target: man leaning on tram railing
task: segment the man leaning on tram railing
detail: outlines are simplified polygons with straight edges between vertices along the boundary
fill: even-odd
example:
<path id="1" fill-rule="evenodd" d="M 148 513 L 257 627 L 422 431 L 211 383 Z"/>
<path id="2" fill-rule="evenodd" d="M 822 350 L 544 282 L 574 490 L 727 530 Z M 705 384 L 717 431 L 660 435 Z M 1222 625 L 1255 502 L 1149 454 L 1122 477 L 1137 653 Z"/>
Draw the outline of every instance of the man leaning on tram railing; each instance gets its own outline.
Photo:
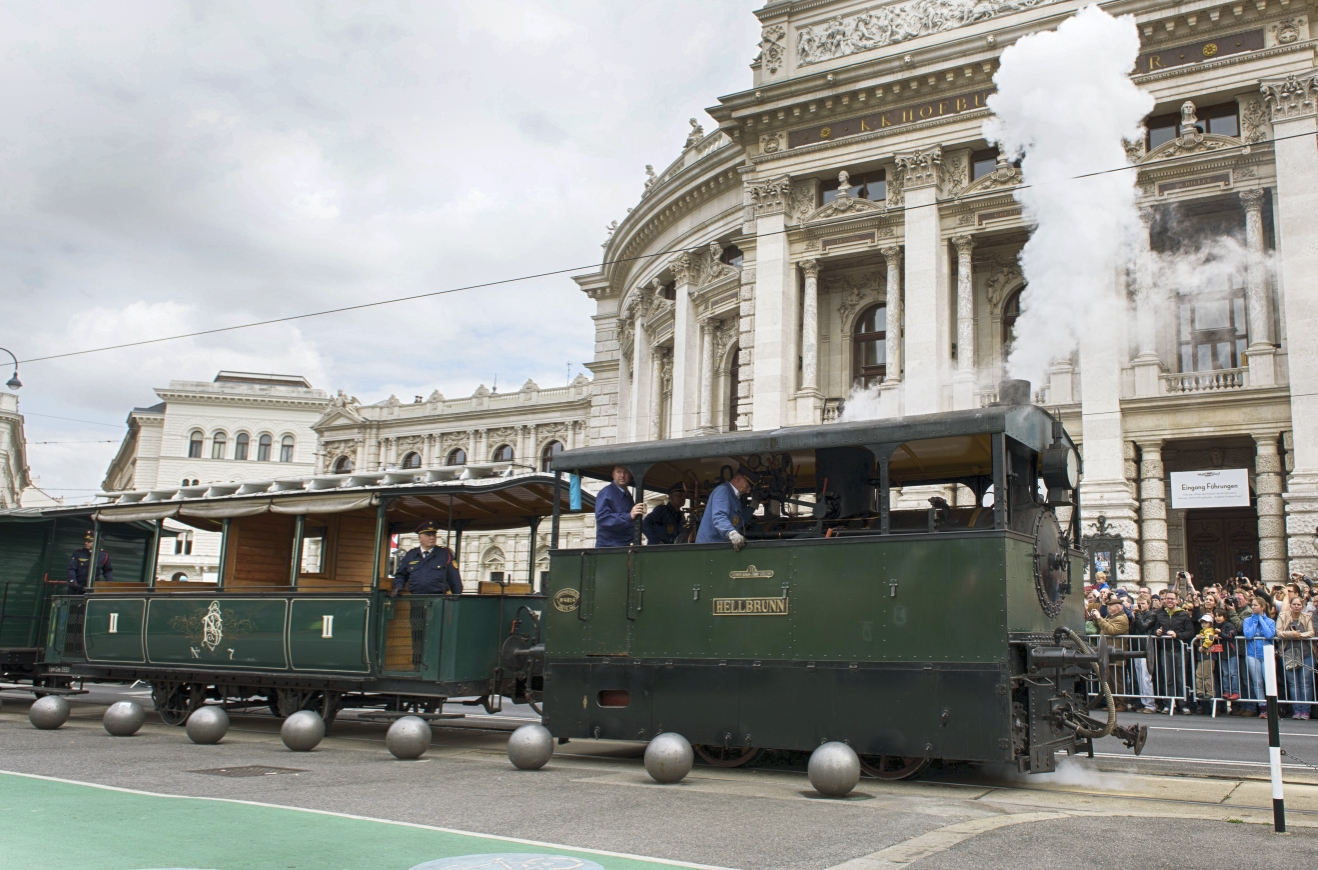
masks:
<path id="1" fill-rule="evenodd" d="M 411 594 L 461 594 L 463 590 L 462 581 L 451 550 L 437 545 L 438 525 L 434 520 L 428 520 L 418 525 L 415 531 L 419 539 L 419 546 L 407 551 L 398 560 L 390 597 L 396 597 L 405 585 Z"/>
<path id="2" fill-rule="evenodd" d="M 83 546 L 73 553 L 67 566 L 66 579 L 69 585 L 69 593 L 79 595 L 86 593 L 89 582 L 89 566 L 91 562 L 91 549 L 95 540 L 93 532 L 88 531 L 85 536 Z M 108 553 L 103 549 L 98 552 L 96 581 L 113 582 L 113 572 Z"/>

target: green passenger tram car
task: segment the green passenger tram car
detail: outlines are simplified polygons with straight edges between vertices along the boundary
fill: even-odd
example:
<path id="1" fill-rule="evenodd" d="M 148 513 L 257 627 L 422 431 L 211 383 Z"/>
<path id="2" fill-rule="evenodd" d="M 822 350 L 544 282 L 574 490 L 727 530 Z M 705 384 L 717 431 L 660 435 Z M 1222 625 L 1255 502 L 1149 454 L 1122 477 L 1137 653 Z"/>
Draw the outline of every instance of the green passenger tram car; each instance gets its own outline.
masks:
<path id="1" fill-rule="evenodd" d="M 111 549 L 116 580 L 94 582 L 86 595 L 53 595 L 39 670 L 45 680 L 150 681 L 154 706 L 166 722 L 180 725 L 201 703 L 218 700 L 231 707 L 266 706 L 279 717 L 310 708 L 330 722 L 344 705 L 439 716 L 447 698 L 464 697 L 495 711 L 505 698 L 538 705 L 541 681 L 525 651 L 538 643 L 542 596 L 533 595 L 535 538 L 541 519 L 555 512 L 550 499 L 566 497 L 547 473 L 465 480 L 425 480 L 464 472 L 460 468 L 418 473 L 395 472 L 194 488 L 190 491 L 132 495 L 88 514 L 48 517 L 47 522 L 77 526 L 77 542 L 88 527 L 94 529 L 100 546 L 136 533 L 136 570 L 124 574 L 119 550 Z M 460 549 L 462 532 L 530 528 L 532 537 L 527 576 L 509 583 L 467 582 L 468 595 L 391 595 L 391 539 L 430 519 L 451 530 L 451 546 Z M 166 518 L 223 534 L 218 579 L 213 583 L 157 580 L 153 563 L 163 522 Z M 76 545 L 71 540 L 53 551 L 62 568 Z M 0 522 L 10 536 L 15 524 Z"/>
<path id="2" fill-rule="evenodd" d="M 1006 403 L 975 410 L 906 418 L 576 449 L 555 456 L 555 470 L 607 481 L 616 465 L 628 468 L 637 494 L 680 486 L 696 506 L 690 525 L 698 526 L 701 499 L 742 465 L 754 471 L 746 546 L 738 553 L 727 543 L 640 546 L 639 522 L 634 546 L 554 551 L 546 612 L 545 723 L 556 737 L 645 740 L 668 730 L 685 736 L 708 762 L 728 766 L 746 763 L 762 749 L 809 751 L 832 739 L 850 744 L 871 776 L 912 777 L 932 759 L 1011 763 L 1028 772 L 1053 771 L 1055 752 L 1092 751 L 1092 738 L 1116 732 L 1139 751 L 1145 731 L 1117 729 L 1109 691 L 1106 715 L 1090 716 L 1086 680 L 1106 681 L 1107 662 L 1123 654 L 1084 644 L 1081 596 L 1070 593 L 1081 581 L 1083 559 L 1077 550 L 1079 457 L 1060 422 L 1033 405 Z M 951 505 L 945 497 L 954 483 L 961 496 Z M 898 509 L 919 497 L 919 509 Z"/>

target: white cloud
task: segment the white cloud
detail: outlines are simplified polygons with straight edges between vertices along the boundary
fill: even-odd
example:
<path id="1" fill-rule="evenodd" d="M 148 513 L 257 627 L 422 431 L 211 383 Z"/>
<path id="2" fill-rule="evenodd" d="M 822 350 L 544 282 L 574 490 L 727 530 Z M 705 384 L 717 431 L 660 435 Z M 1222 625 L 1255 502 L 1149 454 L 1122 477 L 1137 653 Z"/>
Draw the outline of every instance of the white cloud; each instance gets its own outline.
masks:
<path id="1" fill-rule="evenodd" d="M 598 261 L 604 226 L 639 198 L 646 162 L 662 167 L 677 156 L 691 118 L 723 94 L 745 89 L 758 32 L 753 2 L 621 4 L 612 0 L 434 4 L 125 2 L 9 5 L 0 11 L 0 301 L 6 312 L 0 342 L 24 358 L 419 293 Z M 569 359 L 579 364 L 593 356 L 593 306 L 566 276 L 199 339 L 25 366 L 24 410 L 115 423 L 173 378 L 210 379 L 220 367 L 298 372 L 326 390 L 343 388 L 366 399 L 440 392 L 460 396 L 498 375 L 501 386 L 561 384 Z M 48 450 L 31 458 L 47 485 L 94 486 L 105 465 L 91 469 Z M 49 440 L 87 436 L 32 416 L 28 425 Z"/>

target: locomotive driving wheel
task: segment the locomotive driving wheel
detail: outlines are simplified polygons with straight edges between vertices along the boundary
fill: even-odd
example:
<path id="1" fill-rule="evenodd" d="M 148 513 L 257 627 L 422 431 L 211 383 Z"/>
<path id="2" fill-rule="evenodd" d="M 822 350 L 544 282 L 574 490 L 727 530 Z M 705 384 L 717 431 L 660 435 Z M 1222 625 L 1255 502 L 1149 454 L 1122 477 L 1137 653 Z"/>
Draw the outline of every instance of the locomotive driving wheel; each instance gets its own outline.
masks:
<path id="1" fill-rule="evenodd" d="M 742 766 L 750 762 L 759 756 L 761 750 L 753 747 L 732 747 L 697 744 L 692 747 L 699 757 L 711 766 L 723 768 L 734 768 Z"/>
<path id="2" fill-rule="evenodd" d="M 929 760 L 921 757 L 911 757 L 880 755 L 859 755 L 860 768 L 864 773 L 877 779 L 894 781 L 912 778 L 924 770 Z"/>
<path id="3" fill-rule="evenodd" d="M 327 728 L 331 725 L 342 706 L 340 693 L 333 691 L 286 689 L 277 689 L 270 705 L 272 711 L 284 719 L 301 710 L 312 710 L 321 716 Z"/>
<path id="4" fill-rule="evenodd" d="M 165 724 L 176 726 L 183 725 L 190 714 L 200 707 L 205 702 L 205 695 L 201 686 L 195 684 L 166 682 L 155 682 L 152 687 L 152 701 L 154 708 Z"/>

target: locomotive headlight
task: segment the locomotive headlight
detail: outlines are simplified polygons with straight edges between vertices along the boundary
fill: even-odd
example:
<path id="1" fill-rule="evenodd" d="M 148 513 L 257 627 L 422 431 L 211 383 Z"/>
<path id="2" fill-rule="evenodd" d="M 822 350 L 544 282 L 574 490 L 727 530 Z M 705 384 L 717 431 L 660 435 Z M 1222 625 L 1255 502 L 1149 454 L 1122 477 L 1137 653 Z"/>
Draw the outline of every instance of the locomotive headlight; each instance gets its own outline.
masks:
<path id="1" fill-rule="evenodd" d="M 1042 478 L 1049 489 L 1074 490 L 1079 484 L 1079 457 L 1073 448 L 1064 444 L 1055 444 L 1044 449 L 1041 459 Z"/>

